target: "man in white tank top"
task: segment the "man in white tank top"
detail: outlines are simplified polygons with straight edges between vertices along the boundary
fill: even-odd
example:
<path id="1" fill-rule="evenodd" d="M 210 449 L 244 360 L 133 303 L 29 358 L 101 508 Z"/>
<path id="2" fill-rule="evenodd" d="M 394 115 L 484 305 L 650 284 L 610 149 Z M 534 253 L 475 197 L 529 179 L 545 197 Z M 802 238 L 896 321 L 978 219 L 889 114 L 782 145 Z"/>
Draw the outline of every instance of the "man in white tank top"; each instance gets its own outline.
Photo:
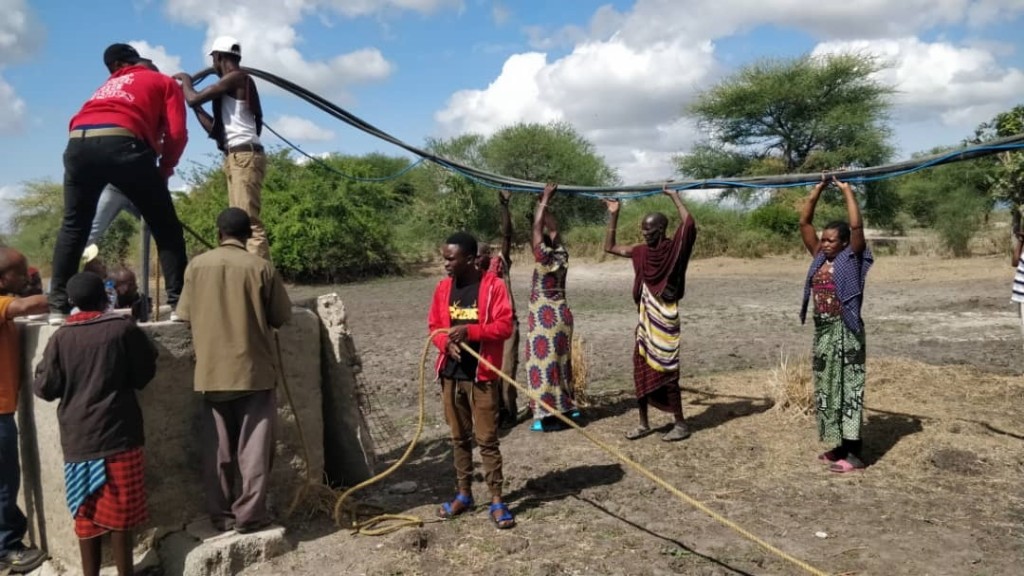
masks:
<path id="1" fill-rule="evenodd" d="M 229 206 L 243 209 L 250 217 L 252 224 L 252 236 L 247 243 L 247 250 L 270 261 L 269 245 L 260 215 L 261 201 L 261 190 L 266 168 L 266 157 L 259 137 L 262 130 L 262 111 L 255 83 L 249 75 L 240 68 L 241 51 L 239 40 L 223 35 L 215 40 L 210 51 L 218 81 L 199 92 L 195 90 L 190 76 L 182 72 L 174 77 L 181 81 L 187 104 L 192 107 L 200 123 L 225 155 L 223 167 L 227 180 Z M 201 107 L 205 102 L 212 102 L 212 114 Z"/>

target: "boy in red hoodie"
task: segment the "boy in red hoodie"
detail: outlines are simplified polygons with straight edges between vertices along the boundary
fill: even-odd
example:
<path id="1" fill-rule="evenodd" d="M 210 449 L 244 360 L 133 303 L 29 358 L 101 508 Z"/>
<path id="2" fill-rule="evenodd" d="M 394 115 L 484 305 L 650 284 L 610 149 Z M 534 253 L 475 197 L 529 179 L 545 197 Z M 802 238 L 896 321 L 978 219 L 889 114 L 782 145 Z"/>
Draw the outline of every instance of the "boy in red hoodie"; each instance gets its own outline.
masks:
<path id="1" fill-rule="evenodd" d="M 503 476 L 497 426 L 497 417 L 501 384 L 498 375 L 460 348 L 466 344 L 494 366 L 502 366 L 504 343 L 511 335 L 513 314 L 506 286 L 497 276 L 476 268 L 477 241 L 471 234 L 458 232 L 448 238 L 442 251 L 448 277 L 442 280 L 435 290 L 428 318 L 428 326 L 431 333 L 439 329 L 449 329 L 447 333 L 434 334 L 433 341 L 440 351 L 435 371 L 442 384 L 442 395 L 446 419 L 450 426 L 457 479 L 457 494 L 452 501 L 443 503 L 438 511 L 438 516 L 448 520 L 474 508 L 471 489 L 472 479 L 472 442 L 474 438 L 480 450 L 487 484 L 491 495 L 490 518 L 500 530 L 515 526 L 515 518 L 502 500 Z"/>

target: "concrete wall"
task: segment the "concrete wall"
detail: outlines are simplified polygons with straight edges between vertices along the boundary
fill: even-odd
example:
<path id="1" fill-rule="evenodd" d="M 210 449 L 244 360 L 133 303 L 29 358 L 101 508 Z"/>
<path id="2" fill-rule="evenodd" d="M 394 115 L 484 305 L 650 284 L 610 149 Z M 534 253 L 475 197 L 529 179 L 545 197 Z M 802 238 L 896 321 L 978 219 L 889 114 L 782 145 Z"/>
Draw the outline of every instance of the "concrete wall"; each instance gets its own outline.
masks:
<path id="1" fill-rule="evenodd" d="M 189 522 L 205 514 L 200 472 L 200 396 L 193 391 L 194 354 L 187 325 L 167 323 L 142 324 L 144 331 L 153 339 L 160 353 L 155 379 L 138 395 L 145 421 L 146 479 L 151 520 L 144 541 L 181 529 Z M 295 406 L 294 414 L 280 385 L 276 452 L 272 482 L 271 504 L 282 515 L 307 473 L 316 480 L 322 479 L 324 463 L 324 432 L 321 388 L 324 369 L 321 363 L 321 322 L 310 310 L 296 308 L 291 322 L 280 331 L 284 371 Z M 31 396 L 29 378 L 55 328 L 40 324 L 22 325 L 25 376 L 18 417 L 22 435 L 23 482 L 22 501 L 31 516 L 31 541 L 45 547 L 62 566 L 78 570 L 79 554 L 70 514 L 66 506 L 62 459 L 55 403 L 46 403 Z M 299 440 L 296 418 L 302 423 L 310 459 L 310 470 L 306 470 L 305 452 Z"/>

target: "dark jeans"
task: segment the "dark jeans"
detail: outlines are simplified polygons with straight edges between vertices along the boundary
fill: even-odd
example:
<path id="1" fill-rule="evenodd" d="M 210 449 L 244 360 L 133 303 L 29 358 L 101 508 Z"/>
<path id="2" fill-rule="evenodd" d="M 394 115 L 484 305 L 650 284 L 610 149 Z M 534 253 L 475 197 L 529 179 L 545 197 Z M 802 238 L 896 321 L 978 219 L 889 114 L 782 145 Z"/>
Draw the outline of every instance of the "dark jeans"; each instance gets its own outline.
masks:
<path id="1" fill-rule="evenodd" d="M 14 414 L 1 414 L 0 419 L 0 558 L 10 551 L 22 548 L 22 541 L 27 529 L 27 519 L 16 504 L 21 480 L 19 457 L 18 433 Z"/>
<path id="2" fill-rule="evenodd" d="M 182 289 L 187 261 L 182 226 L 177 217 L 165 179 L 158 172 L 155 153 L 144 141 L 127 136 L 71 137 L 64 154 L 64 216 L 54 249 L 50 299 L 51 312 L 68 313 L 70 308 L 66 291 L 67 280 L 78 271 L 80 259 L 87 243 L 101 193 L 108 184 L 114 185 L 132 202 L 148 225 L 156 242 L 160 261 L 166 280 L 167 301 L 174 309 Z"/>

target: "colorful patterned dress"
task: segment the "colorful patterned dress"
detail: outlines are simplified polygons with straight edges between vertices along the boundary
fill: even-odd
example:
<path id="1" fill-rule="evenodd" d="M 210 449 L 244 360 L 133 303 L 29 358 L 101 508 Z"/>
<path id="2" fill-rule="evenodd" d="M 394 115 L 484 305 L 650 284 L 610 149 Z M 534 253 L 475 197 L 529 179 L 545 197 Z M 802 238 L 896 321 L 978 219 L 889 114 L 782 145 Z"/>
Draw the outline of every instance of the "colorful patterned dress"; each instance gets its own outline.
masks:
<path id="1" fill-rule="evenodd" d="M 532 280 L 527 324 L 528 332 L 524 355 L 528 385 L 545 403 L 562 413 L 568 413 L 576 409 L 572 394 L 571 347 L 573 328 L 573 317 L 565 297 L 568 254 L 563 246 L 552 247 L 542 244 L 534 250 L 535 264 Z M 550 415 L 543 407 L 531 399 L 530 405 L 536 420 Z"/>
<path id="2" fill-rule="evenodd" d="M 817 417 L 820 439 L 828 445 L 838 445 L 844 440 L 860 440 L 866 375 L 865 370 L 865 340 L 863 331 L 858 334 L 848 328 L 841 317 L 842 305 L 837 295 L 831 265 L 826 262 L 813 275 L 811 282 L 815 327 L 812 364 Z"/>

